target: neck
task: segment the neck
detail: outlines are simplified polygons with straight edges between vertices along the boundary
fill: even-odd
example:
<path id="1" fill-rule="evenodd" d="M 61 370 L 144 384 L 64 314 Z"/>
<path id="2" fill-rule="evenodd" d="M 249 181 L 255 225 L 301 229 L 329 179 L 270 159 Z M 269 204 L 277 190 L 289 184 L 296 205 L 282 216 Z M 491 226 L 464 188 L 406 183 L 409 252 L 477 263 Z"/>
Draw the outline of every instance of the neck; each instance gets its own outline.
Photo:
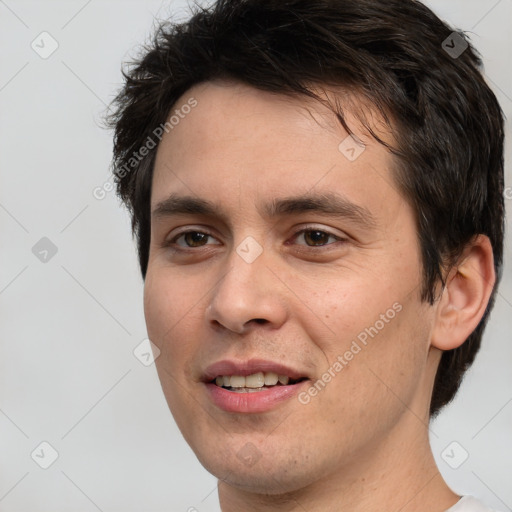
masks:
<path id="1" fill-rule="evenodd" d="M 331 470 L 327 475 L 296 491 L 279 494 L 257 494 L 230 485 L 229 481 L 219 481 L 218 488 L 220 504 L 222 512 L 297 512 L 338 512 L 342 511 L 359 512 L 379 512 L 384 509 L 405 512 L 444 512 L 456 503 L 459 498 L 446 484 L 439 472 L 431 451 L 428 434 L 428 417 L 421 419 L 410 411 L 406 409 L 401 421 L 386 439 L 367 447 L 347 464 L 341 463 Z"/>

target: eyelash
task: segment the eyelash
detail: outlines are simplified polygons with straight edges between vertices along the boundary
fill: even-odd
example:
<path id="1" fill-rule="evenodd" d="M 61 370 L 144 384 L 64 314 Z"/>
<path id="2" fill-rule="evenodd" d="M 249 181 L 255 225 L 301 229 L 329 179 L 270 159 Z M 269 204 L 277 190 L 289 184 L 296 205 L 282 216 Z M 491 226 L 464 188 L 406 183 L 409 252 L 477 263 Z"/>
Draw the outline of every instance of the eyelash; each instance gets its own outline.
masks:
<path id="1" fill-rule="evenodd" d="M 172 247 L 176 251 L 188 251 L 202 248 L 207 246 L 207 245 L 195 247 L 183 247 L 176 244 L 177 240 L 190 233 L 198 233 L 206 235 L 210 237 L 215 238 L 213 235 L 205 231 L 195 230 L 188 230 L 180 233 L 175 236 L 170 240 L 164 243 L 164 247 Z M 307 227 L 297 231 L 292 236 L 293 241 L 300 235 L 309 232 L 318 232 L 329 236 L 335 238 L 337 242 L 344 242 L 348 239 L 337 236 L 328 231 L 314 227 Z M 309 249 L 330 247 L 328 246 L 334 245 L 334 243 L 329 243 L 322 245 L 302 245 Z M 215 246 L 220 244 L 211 244 Z"/>

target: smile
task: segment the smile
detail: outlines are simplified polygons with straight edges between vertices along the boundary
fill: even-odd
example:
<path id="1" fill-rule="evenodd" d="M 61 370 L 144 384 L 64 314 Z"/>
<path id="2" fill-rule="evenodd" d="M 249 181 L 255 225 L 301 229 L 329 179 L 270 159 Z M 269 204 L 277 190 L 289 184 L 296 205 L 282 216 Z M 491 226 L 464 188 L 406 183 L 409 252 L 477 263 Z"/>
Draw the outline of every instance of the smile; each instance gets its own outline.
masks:
<path id="1" fill-rule="evenodd" d="M 296 384 L 306 378 L 296 379 L 291 379 L 286 375 L 279 375 L 274 372 L 258 372 L 253 374 L 245 376 L 235 375 L 219 375 L 212 382 L 217 386 L 232 392 L 239 393 L 246 393 L 259 392 L 266 389 L 270 389 L 276 386 L 283 386 Z"/>

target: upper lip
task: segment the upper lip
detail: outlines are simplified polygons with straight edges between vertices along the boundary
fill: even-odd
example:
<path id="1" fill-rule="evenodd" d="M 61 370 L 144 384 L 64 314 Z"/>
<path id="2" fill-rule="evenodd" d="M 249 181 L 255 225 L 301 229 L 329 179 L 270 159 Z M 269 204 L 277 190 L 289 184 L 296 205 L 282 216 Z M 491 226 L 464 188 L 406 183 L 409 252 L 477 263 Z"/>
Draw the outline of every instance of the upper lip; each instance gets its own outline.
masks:
<path id="1" fill-rule="evenodd" d="M 257 359 L 251 359 L 246 361 L 226 360 L 222 360 L 212 364 L 205 369 L 202 380 L 205 382 L 210 382 L 218 376 L 230 376 L 234 375 L 241 376 L 246 376 L 261 372 L 273 372 L 279 375 L 284 375 L 289 377 L 294 380 L 304 378 L 308 378 L 305 373 L 293 368 L 269 360 Z"/>

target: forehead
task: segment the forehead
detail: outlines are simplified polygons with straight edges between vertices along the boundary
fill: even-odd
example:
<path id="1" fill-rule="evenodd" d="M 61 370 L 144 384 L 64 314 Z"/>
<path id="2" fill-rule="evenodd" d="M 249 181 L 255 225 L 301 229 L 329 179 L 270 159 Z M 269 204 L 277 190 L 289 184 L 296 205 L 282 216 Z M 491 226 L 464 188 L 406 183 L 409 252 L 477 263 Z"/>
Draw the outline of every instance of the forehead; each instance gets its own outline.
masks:
<path id="1" fill-rule="evenodd" d="M 170 111 L 175 123 L 159 144 L 155 166 L 151 201 L 153 209 L 171 194 L 215 198 L 216 202 L 230 202 L 235 191 L 240 205 L 248 202 L 262 204 L 261 197 L 290 195 L 301 196 L 313 191 L 323 195 L 337 191 L 341 194 L 378 201 L 382 200 L 383 184 L 388 194 L 398 194 L 391 172 L 394 162 L 388 150 L 368 135 L 358 119 L 351 112 L 351 108 L 365 109 L 356 97 L 344 96 L 349 107 L 344 109 L 345 119 L 356 137 L 350 137 L 329 107 L 307 97 L 292 97 L 258 90 L 242 84 L 219 82 L 207 82 L 193 87 L 180 98 Z M 381 129 L 383 123 L 378 124 L 378 116 L 366 109 L 375 120 L 372 127 L 385 141 L 390 135 Z M 183 107 L 192 104 L 193 108 Z"/>

